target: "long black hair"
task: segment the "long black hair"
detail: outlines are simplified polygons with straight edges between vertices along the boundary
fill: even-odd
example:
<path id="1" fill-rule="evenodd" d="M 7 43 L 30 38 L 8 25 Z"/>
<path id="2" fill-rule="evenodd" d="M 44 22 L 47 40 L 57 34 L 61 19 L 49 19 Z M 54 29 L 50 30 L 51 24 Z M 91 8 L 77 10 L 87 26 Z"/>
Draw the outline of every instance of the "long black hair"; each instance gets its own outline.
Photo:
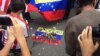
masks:
<path id="1" fill-rule="evenodd" d="M 9 10 L 13 12 L 17 12 L 21 10 L 23 10 L 24 12 L 25 8 L 25 1 L 23 0 L 11 0 L 9 7 Z"/>

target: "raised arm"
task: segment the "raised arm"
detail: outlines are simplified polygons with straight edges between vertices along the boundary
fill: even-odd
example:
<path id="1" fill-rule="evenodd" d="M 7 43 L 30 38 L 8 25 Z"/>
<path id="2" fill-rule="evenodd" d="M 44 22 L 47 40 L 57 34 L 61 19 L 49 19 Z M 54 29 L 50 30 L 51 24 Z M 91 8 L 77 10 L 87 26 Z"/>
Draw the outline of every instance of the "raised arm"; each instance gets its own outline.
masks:
<path id="1" fill-rule="evenodd" d="M 21 27 L 19 23 L 16 19 L 11 19 L 13 23 L 13 28 L 10 29 L 13 30 L 14 30 L 13 33 L 16 38 L 16 39 L 18 42 L 21 48 L 22 56 L 31 56 L 27 45 L 26 40 L 24 36 L 24 34 Z"/>
<path id="2" fill-rule="evenodd" d="M 7 27 L 8 35 L 8 40 L 6 44 L 5 43 L 4 47 L 0 52 L 0 56 L 7 56 L 8 55 L 12 45 L 15 39 L 16 38 L 12 35 L 12 31 L 8 28 L 10 27 Z"/>

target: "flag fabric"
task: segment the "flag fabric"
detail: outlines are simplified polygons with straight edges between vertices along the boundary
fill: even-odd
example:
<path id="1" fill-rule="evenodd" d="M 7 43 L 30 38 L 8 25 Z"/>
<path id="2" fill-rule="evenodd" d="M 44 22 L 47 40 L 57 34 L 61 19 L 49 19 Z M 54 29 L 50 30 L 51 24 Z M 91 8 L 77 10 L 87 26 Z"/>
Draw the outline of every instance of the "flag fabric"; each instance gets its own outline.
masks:
<path id="1" fill-rule="evenodd" d="M 56 29 L 56 27 L 50 28 L 38 27 L 37 31 L 35 31 L 32 35 L 32 37 L 33 41 L 37 42 L 41 42 L 47 44 L 49 44 L 52 45 L 50 44 L 55 45 L 59 45 L 61 41 L 64 31 Z"/>
<path id="2" fill-rule="evenodd" d="M 34 10 L 34 12 L 39 10 L 34 6 L 31 4 L 27 4 L 26 7 L 26 12 L 33 12 Z"/>
<path id="3" fill-rule="evenodd" d="M 37 7 L 38 9 L 38 10 L 44 18 L 45 19 L 50 22 L 59 20 L 63 18 L 64 16 L 67 5 L 67 0 L 33 0 L 29 3 Z"/>
<path id="4" fill-rule="evenodd" d="M 10 0 L 0 0 L 0 11 L 6 12 L 10 3 Z"/>
<path id="5" fill-rule="evenodd" d="M 29 4 L 26 5 L 26 12 L 31 12 L 38 11 L 38 9 L 35 4 L 34 1 L 35 0 L 30 0 Z"/>

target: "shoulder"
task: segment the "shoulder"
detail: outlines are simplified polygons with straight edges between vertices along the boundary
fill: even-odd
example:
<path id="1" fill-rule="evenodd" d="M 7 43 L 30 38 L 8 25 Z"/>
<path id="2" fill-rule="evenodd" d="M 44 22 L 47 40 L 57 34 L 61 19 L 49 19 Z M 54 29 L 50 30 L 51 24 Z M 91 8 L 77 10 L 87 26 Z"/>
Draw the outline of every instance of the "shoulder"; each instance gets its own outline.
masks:
<path id="1" fill-rule="evenodd" d="M 71 18 L 70 17 L 68 21 L 66 21 L 66 24 L 65 29 L 69 29 L 74 30 L 77 28 L 79 28 L 79 26 L 80 26 L 86 22 L 87 21 L 88 21 L 90 20 L 85 17 L 87 17 L 87 13 L 83 14 L 83 13 L 80 14 L 75 16 Z"/>
<path id="2" fill-rule="evenodd" d="M 68 20 L 66 24 L 76 24 L 88 22 L 88 21 L 99 20 L 100 16 L 100 11 L 94 10 L 93 11 L 85 12 L 82 13 L 73 17 Z"/>
<path id="3" fill-rule="evenodd" d="M 80 15 L 77 15 L 73 17 L 68 19 L 66 22 L 66 27 L 68 25 L 72 25 L 76 24 L 80 17 Z"/>

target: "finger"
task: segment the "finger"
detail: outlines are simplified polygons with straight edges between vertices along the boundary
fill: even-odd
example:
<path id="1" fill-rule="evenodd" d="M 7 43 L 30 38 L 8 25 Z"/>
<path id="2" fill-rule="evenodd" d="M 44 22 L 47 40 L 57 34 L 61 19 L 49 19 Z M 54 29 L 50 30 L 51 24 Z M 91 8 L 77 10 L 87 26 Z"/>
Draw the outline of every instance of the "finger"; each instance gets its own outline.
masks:
<path id="1" fill-rule="evenodd" d="M 14 31 L 14 30 L 13 26 L 9 26 L 9 29 L 13 31 Z"/>
<path id="2" fill-rule="evenodd" d="M 11 20 L 14 26 L 15 24 L 16 26 L 16 19 L 15 18 L 11 18 Z"/>
<path id="3" fill-rule="evenodd" d="M 12 31 L 9 26 L 8 28 L 7 26 L 7 32 L 9 33 L 7 33 L 9 36 L 12 35 Z"/>
<path id="4" fill-rule="evenodd" d="M 85 35 L 86 29 L 86 28 L 82 31 L 81 36 L 82 40 L 85 39 L 86 39 L 86 33 Z"/>
<path id="5" fill-rule="evenodd" d="M 88 29 L 89 33 L 88 35 L 89 39 L 93 40 L 92 39 L 92 28 L 93 27 L 89 26 L 89 31 Z"/>
<path id="6" fill-rule="evenodd" d="M 11 26 L 8 26 L 7 29 L 7 31 L 11 33 L 13 30 L 12 28 L 11 30 Z"/>
<path id="7" fill-rule="evenodd" d="M 20 26 L 20 24 L 18 18 L 13 18 L 15 19 L 14 24 L 15 22 L 15 26 Z"/>
<path id="8" fill-rule="evenodd" d="M 81 47 L 83 46 L 83 44 L 81 38 L 81 33 L 78 37 L 78 41 Z"/>
<path id="9" fill-rule="evenodd" d="M 84 33 L 86 38 L 88 38 L 88 36 L 89 26 L 87 26 L 85 32 Z"/>
<path id="10" fill-rule="evenodd" d="M 95 51 L 98 49 L 99 45 L 98 41 L 97 43 L 96 41 L 95 47 Z"/>
<path id="11" fill-rule="evenodd" d="M 9 40 L 13 42 L 14 42 L 15 38 L 13 31 L 11 28 L 12 27 L 7 27 L 8 33 L 8 38 L 9 36 L 8 40 Z"/>
<path id="12" fill-rule="evenodd" d="M 8 25 L 7 30 L 9 34 L 10 32 L 10 30 Z"/>
<path id="13" fill-rule="evenodd" d="M 10 26 L 9 28 L 12 33 L 15 34 L 15 28 L 12 27 L 14 26 Z"/>

